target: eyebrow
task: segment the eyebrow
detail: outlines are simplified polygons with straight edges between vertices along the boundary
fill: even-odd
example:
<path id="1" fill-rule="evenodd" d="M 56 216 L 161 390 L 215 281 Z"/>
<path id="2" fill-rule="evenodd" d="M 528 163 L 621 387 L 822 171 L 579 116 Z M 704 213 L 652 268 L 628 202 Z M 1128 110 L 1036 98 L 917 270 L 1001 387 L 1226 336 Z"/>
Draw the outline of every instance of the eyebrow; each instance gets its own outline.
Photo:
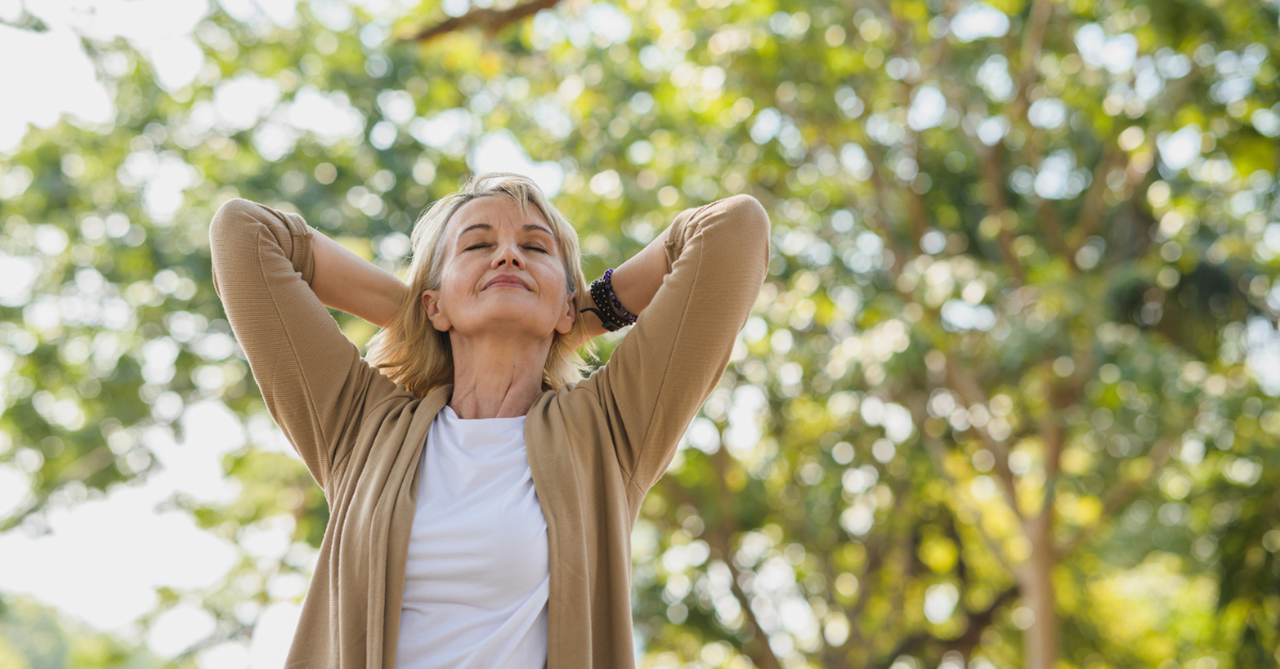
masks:
<path id="1" fill-rule="evenodd" d="M 479 223 L 468 226 L 459 233 L 459 239 L 468 232 L 475 229 L 492 230 L 492 225 L 485 223 Z M 541 231 L 554 239 L 554 235 L 546 227 L 534 224 L 527 224 L 522 227 L 526 231 Z"/>

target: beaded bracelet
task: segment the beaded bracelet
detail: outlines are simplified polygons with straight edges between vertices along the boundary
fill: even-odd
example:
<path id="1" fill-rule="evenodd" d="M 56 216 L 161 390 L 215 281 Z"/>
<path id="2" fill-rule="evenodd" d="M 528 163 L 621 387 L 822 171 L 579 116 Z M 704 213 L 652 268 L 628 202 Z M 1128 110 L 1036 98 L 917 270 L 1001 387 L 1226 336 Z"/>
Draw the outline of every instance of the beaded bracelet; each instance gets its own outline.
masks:
<path id="1" fill-rule="evenodd" d="M 634 324 L 637 320 L 637 316 L 626 310 L 621 304 L 612 288 L 611 282 L 612 268 L 605 271 L 602 277 L 592 282 L 590 290 L 594 302 L 598 308 L 586 307 L 579 312 L 593 311 L 599 316 L 604 327 L 609 331 L 615 331 L 628 325 Z"/>
<path id="2" fill-rule="evenodd" d="M 611 268 L 604 272 L 602 279 L 601 279 L 606 292 L 614 308 L 619 315 L 630 324 L 634 324 L 638 317 L 624 308 L 617 297 L 613 289 L 611 281 L 611 277 L 614 270 Z"/>

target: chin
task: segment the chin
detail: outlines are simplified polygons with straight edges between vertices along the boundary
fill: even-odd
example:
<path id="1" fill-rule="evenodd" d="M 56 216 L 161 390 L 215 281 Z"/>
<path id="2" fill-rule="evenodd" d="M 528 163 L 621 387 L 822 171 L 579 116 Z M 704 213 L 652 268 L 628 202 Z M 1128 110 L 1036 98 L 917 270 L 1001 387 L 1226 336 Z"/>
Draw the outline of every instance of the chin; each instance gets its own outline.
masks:
<path id="1" fill-rule="evenodd" d="M 530 319 L 513 318 L 509 312 L 494 315 L 488 318 L 482 317 L 471 322 L 465 329 L 468 333 L 479 334 L 486 334 L 501 333 L 513 338 L 520 338 L 534 341 L 557 334 L 553 324 L 539 324 Z"/>

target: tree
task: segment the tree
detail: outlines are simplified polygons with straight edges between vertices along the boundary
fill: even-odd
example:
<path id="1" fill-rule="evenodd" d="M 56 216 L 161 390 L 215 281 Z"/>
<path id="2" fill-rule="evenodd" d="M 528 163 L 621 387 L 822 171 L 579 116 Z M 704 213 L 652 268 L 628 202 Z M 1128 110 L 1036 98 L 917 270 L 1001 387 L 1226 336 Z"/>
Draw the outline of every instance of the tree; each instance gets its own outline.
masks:
<path id="1" fill-rule="evenodd" d="M 775 226 L 770 277 L 729 369 L 691 429 L 672 471 L 649 496 L 636 536 L 636 620 L 650 665 L 799 666 L 1149 666 L 1210 658 L 1225 667 L 1275 662 L 1280 502 L 1272 491 L 1280 420 L 1272 345 L 1279 306 L 1275 180 L 1277 7 L 1261 3 L 1027 2 L 699 3 L 573 3 L 526 15 L 549 2 L 441 13 L 430 3 L 398 20 L 300 2 L 295 26 L 214 12 L 195 32 L 207 64 L 191 84 L 170 92 L 158 87 L 151 66 L 126 44 L 85 42 L 115 90 L 116 124 L 102 133 L 65 124 L 32 133 L 6 164 L 1 251 L 40 270 L 31 294 L 4 304 L 0 334 L 10 347 L 4 457 L 30 473 L 36 495 L 6 526 L 39 527 L 43 505 L 147 474 L 146 429 L 172 430 L 187 403 L 213 397 L 250 421 L 266 414 L 212 292 L 205 244 L 211 211 L 236 194 L 289 208 L 389 267 L 401 260 L 415 213 L 486 162 L 486 148 L 516 138 L 544 175 L 562 182 L 555 202 L 581 229 L 589 273 L 597 274 L 638 250 L 681 208 L 744 191 L 766 202 Z M 297 540 L 317 545 L 327 518 L 322 497 L 293 460 L 249 445 L 225 463 L 245 490 L 227 507 L 182 500 L 205 526 L 236 534 L 287 515 Z M 223 623 L 214 642 L 248 632 L 230 610 L 238 600 L 270 596 L 236 589 L 235 577 L 263 570 L 249 560 L 205 601 Z M 373 327 L 334 313 L 353 340 L 367 342 Z M 241 90 L 262 107 L 219 107 Z M 297 573 L 305 560 L 272 568 Z"/>
<path id="2" fill-rule="evenodd" d="M 108 635 L 84 629 L 83 625 L 65 618 L 49 607 L 42 606 L 24 597 L 5 601 L 0 618 L 0 666 L 13 669 L 58 669 L 69 666 L 86 668 L 109 667 L 127 667 L 131 669 L 147 669 L 164 666 L 163 662 L 145 649 L 139 649 L 130 644 L 124 644 Z"/>

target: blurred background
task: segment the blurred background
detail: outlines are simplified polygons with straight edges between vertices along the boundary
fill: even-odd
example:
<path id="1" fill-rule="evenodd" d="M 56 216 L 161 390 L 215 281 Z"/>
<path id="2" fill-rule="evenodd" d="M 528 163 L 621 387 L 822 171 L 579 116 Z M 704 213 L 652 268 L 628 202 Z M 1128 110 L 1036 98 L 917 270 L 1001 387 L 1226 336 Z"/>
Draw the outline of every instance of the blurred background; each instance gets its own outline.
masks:
<path id="1" fill-rule="evenodd" d="M 1279 6 L 1276 0 L 656 0 L 0 0 L 0 667 L 280 668 L 328 519 L 323 496 L 268 415 L 211 284 L 207 224 L 221 202 L 239 196 L 296 212 L 367 259 L 403 271 L 415 217 L 469 173 L 506 169 L 532 175 L 580 230 L 587 274 L 594 277 L 643 248 L 680 210 L 744 191 L 763 201 L 774 223 L 770 273 L 721 382 L 690 427 L 669 473 L 648 496 L 633 538 L 635 645 L 641 667 L 1246 668 L 1280 663 L 1280 202 L 1277 198 Z M 375 327 L 334 311 L 344 333 L 363 346 Z M 606 357 L 624 332 L 603 337 Z"/>

